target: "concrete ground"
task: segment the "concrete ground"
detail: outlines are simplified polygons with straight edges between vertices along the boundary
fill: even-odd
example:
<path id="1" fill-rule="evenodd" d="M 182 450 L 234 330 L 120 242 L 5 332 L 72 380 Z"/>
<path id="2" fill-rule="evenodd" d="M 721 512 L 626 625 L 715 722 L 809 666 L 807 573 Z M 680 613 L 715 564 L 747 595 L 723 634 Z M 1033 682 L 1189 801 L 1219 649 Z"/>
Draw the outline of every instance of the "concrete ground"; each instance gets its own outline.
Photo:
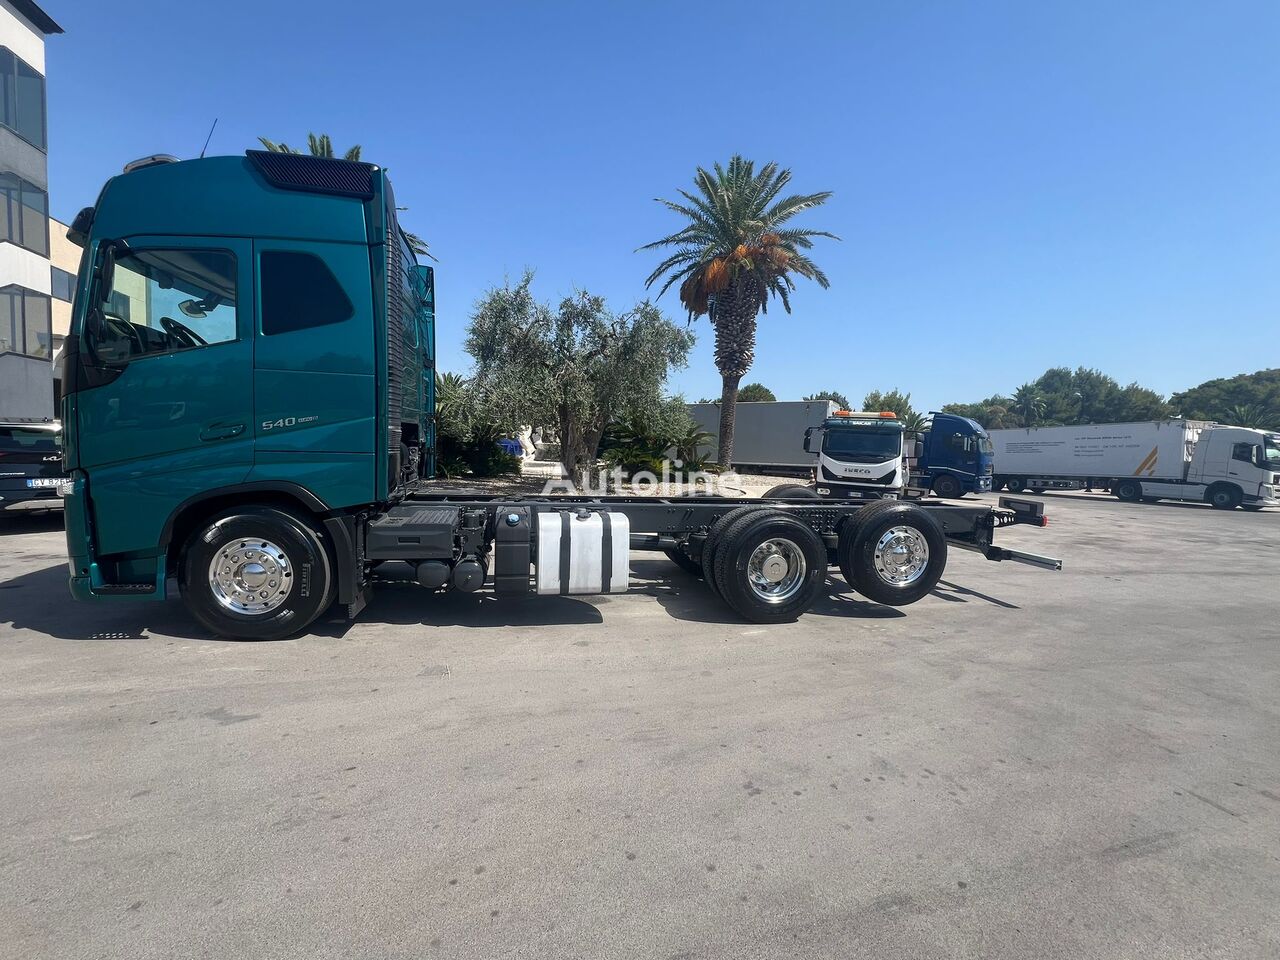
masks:
<path id="1" fill-rule="evenodd" d="M 699 584 L 663 560 L 634 557 L 635 589 L 624 597 L 497 602 L 485 596 L 426 596 L 408 587 L 385 587 L 355 625 L 330 622 L 305 639 L 257 645 L 206 638 L 176 602 L 79 605 L 68 600 L 58 522 L 19 519 L 0 530 L 0 957 L 708 958 L 1257 958 L 1280 956 L 1280 511 L 1219 513 L 1200 506 L 1121 504 L 1104 495 L 1046 495 L 1052 526 L 999 532 L 1000 542 L 1063 557 L 1068 568 L 1056 574 L 955 553 L 937 594 L 901 611 L 861 602 L 836 578 L 818 607 L 797 623 L 769 629 L 736 621 Z"/>

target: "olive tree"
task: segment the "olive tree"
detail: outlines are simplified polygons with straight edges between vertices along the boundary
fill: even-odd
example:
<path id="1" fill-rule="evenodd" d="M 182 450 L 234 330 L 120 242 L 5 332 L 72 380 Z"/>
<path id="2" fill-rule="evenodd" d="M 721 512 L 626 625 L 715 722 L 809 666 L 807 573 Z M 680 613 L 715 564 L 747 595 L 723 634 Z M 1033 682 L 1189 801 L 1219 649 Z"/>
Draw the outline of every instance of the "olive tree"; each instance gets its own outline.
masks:
<path id="1" fill-rule="evenodd" d="M 581 479 L 593 465 L 603 433 L 611 421 L 655 415 L 661 410 L 663 388 L 672 369 L 685 366 L 694 338 L 692 332 L 666 319 L 656 307 L 646 301 L 621 314 L 611 313 L 602 297 L 582 291 L 562 300 L 557 307 L 537 301 L 531 291 L 532 273 L 527 271 L 518 284 L 492 288 L 476 302 L 464 346 L 475 362 L 473 384 L 487 402 L 523 423 L 556 427 L 559 435 L 561 462 L 571 477 Z"/>

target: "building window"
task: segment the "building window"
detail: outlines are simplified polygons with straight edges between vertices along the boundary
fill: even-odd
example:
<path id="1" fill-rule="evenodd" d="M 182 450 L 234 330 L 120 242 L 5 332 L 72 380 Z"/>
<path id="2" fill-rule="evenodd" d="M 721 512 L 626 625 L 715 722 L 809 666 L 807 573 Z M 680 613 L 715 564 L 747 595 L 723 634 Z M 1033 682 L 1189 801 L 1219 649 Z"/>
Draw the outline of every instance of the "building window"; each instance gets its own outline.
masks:
<path id="1" fill-rule="evenodd" d="M 0 242 L 9 241 L 46 257 L 49 253 L 48 210 L 47 193 L 11 173 L 0 173 Z"/>
<path id="2" fill-rule="evenodd" d="M 0 353 L 15 353 L 48 360 L 52 354 L 51 310 L 49 296 L 17 286 L 0 287 Z"/>
<path id="3" fill-rule="evenodd" d="M 47 149 L 45 79 L 40 73 L 12 53 L 8 48 L 0 47 L 0 123 L 43 151 Z"/>
<path id="4" fill-rule="evenodd" d="M 73 300 L 76 281 L 76 275 L 51 265 L 51 292 L 53 297 L 68 302 Z"/>
<path id="5" fill-rule="evenodd" d="M 353 304 L 330 269 L 320 257 L 308 253 L 288 251 L 264 251 L 260 258 L 261 329 L 264 335 L 274 335 L 343 322 L 355 314 Z"/>

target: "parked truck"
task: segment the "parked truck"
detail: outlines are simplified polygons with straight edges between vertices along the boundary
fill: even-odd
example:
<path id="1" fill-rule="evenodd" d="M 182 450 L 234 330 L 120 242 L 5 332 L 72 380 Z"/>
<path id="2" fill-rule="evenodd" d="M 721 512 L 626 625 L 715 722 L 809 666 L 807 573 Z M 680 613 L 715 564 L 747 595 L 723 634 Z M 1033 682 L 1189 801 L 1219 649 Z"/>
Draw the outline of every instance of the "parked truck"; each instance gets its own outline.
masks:
<path id="1" fill-rule="evenodd" d="M 914 468 L 911 477 L 911 486 L 933 492 L 942 498 L 961 498 L 967 493 L 989 492 L 992 488 L 993 462 L 992 440 L 982 426 L 972 419 L 950 414 L 931 412 L 926 422 L 925 430 L 919 435 Z"/>
<path id="2" fill-rule="evenodd" d="M 174 582 L 192 614 L 217 636 L 268 639 L 296 634 L 336 603 L 354 618 L 370 597 L 379 563 L 405 560 L 425 591 L 492 589 L 500 599 L 626 591 L 630 550 L 660 551 L 698 577 L 743 618 L 767 624 L 793 619 L 815 602 L 832 564 L 867 599 L 908 605 L 933 589 L 952 547 L 1057 570 L 1060 561 L 995 546 L 994 529 L 1016 523 L 1044 525 L 1041 503 L 1011 499 L 992 505 L 707 497 L 474 496 L 440 492 L 434 488 L 434 274 L 416 260 L 397 223 L 391 184 L 382 168 L 366 163 L 251 151 L 245 156 L 182 161 L 154 156 L 106 182 L 95 205 L 78 213 L 68 235 L 84 247 L 63 363 L 66 538 L 72 596 L 92 602 L 167 598 Z"/>
<path id="3" fill-rule="evenodd" d="M 1050 489 L 1109 488 L 1120 500 L 1153 502 L 1161 499 L 1206 502 L 1217 508 L 1256 510 L 1277 505 L 1277 489 L 1280 484 L 1280 433 L 1181 419 L 1159 421 L 992 430 L 990 434 L 995 450 L 995 486 L 1017 493 L 1027 489 L 1037 493 Z"/>

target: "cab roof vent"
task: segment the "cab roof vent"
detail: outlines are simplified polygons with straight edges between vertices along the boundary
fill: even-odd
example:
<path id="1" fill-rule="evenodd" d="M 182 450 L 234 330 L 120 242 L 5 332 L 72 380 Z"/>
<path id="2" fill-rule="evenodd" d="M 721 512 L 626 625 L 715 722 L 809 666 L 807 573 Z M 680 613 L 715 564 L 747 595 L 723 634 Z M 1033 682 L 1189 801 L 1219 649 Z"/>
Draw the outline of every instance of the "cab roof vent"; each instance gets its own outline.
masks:
<path id="1" fill-rule="evenodd" d="M 270 185 L 283 189 L 354 197 L 369 201 L 374 196 L 373 175 L 378 168 L 370 163 L 317 157 L 307 155 L 249 150 L 246 155 Z"/>
<path id="2" fill-rule="evenodd" d="M 180 162 L 177 157 L 167 154 L 156 154 L 129 162 L 123 167 L 123 172 L 127 174 L 137 170 L 156 165 L 174 163 Z"/>

